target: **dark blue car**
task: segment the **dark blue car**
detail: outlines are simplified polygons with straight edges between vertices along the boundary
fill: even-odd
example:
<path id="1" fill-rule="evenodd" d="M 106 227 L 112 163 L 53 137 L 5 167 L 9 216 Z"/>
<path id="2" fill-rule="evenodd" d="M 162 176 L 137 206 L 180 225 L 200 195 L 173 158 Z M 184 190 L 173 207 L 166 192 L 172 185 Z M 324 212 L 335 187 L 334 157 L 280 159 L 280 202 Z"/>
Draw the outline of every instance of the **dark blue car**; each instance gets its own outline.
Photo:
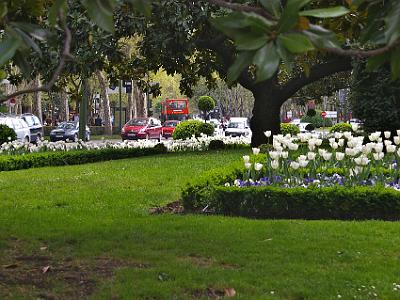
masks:
<path id="1" fill-rule="evenodd" d="M 62 140 L 67 141 L 74 141 L 74 142 L 78 141 L 79 135 L 79 122 L 63 122 L 59 124 L 57 128 L 53 129 L 50 133 L 50 139 L 52 142 Z M 88 126 L 86 126 L 85 139 L 84 137 L 85 142 L 90 140 L 90 130 Z"/>

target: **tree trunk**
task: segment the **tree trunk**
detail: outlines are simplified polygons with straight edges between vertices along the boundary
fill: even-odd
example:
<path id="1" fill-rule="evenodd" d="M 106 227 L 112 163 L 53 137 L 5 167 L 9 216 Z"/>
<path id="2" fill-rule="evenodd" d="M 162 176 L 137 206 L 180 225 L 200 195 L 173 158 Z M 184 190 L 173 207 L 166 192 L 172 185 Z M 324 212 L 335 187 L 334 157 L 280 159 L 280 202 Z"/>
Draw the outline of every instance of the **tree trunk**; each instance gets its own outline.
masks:
<path id="1" fill-rule="evenodd" d="M 34 93 L 33 110 L 35 115 L 40 119 L 41 123 L 43 123 L 42 107 L 42 103 L 41 92 L 39 91 Z M 38 75 L 34 80 L 34 88 L 38 88 L 40 85 L 40 79 Z"/>
<path id="2" fill-rule="evenodd" d="M 262 91 L 254 92 L 253 93 L 255 99 L 253 111 L 253 115 L 250 122 L 250 127 L 252 131 L 252 138 L 251 145 L 254 147 L 260 146 L 262 144 L 266 144 L 268 140 L 264 133 L 266 131 L 271 131 L 272 135 L 280 133 L 280 109 L 282 104 L 285 100 L 280 98 L 278 90 L 267 89 Z M 272 138 L 270 138 L 271 143 Z"/>
<path id="3" fill-rule="evenodd" d="M 60 94 L 61 98 L 62 106 L 62 116 L 61 120 L 64 121 L 69 121 L 69 104 L 67 92 L 65 87 L 63 87 Z"/>
<path id="4" fill-rule="evenodd" d="M 99 81 L 101 98 L 102 98 L 102 103 L 104 115 L 104 120 L 105 132 L 104 130 L 105 135 L 112 135 L 112 129 L 111 114 L 109 96 L 108 98 L 107 89 L 108 83 L 102 71 L 98 70 L 97 69 L 96 74 L 97 76 Z"/>
<path id="5" fill-rule="evenodd" d="M 134 100 L 136 102 L 137 108 L 137 117 L 146 117 L 148 116 L 147 109 L 147 99 L 146 95 L 142 92 L 136 83 L 134 82 L 132 87 Z"/>
<path id="6" fill-rule="evenodd" d="M 134 98 L 133 95 L 133 94 L 134 93 L 133 88 L 130 94 L 128 94 L 128 101 L 127 118 L 130 119 L 135 118 L 137 115 L 137 103 Z M 132 83 L 132 87 L 133 87 L 133 81 Z"/>

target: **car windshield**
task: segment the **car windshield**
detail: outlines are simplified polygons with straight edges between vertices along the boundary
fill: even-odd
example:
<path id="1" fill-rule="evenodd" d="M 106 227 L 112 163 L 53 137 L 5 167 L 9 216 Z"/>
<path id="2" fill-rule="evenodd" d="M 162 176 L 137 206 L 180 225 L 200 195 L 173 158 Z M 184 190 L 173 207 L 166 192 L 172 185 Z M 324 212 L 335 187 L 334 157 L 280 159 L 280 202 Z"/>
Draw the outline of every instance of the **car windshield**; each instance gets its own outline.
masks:
<path id="1" fill-rule="evenodd" d="M 76 128 L 76 124 L 74 123 L 63 123 L 59 124 L 57 128 L 66 129 L 74 129 Z"/>
<path id="2" fill-rule="evenodd" d="M 147 125 L 148 121 L 147 119 L 134 119 L 130 120 L 127 124 L 127 125 L 132 126 L 143 126 Z"/>
<path id="3" fill-rule="evenodd" d="M 245 128 L 244 123 L 234 122 L 232 122 L 228 124 L 228 128 L 234 128 L 243 129 Z"/>
<path id="4" fill-rule="evenodd" d="M 164 123 L 164 127 L 176 127 L 177 126 L 177 122 L 167 121 Z"/>

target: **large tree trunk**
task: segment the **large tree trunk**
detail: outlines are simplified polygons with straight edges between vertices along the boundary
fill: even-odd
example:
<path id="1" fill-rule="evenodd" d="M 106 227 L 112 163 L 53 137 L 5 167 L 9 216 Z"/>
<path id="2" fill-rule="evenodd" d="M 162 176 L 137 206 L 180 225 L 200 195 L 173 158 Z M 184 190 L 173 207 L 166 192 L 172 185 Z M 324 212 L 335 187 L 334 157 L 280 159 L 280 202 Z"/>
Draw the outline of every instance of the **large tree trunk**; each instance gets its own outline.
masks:
<path id="1" fill-rule="evenodd" d="M 253 111 L 253 115 L 250 122 L 250 127 L 252 131 L 252 138 L 251 143 L 254 148 L 262 144 L 266 144 L 268 140 L 264 133 L 266 131 L 271 131 L 272 135 L 280 133 L 280 109 L 282 104 L 285 100 L 280 97 L 278 90 L 272 89 L 262 89 L 264 90 L 252 92 L 255 99 Z M 270 137 L 270 141 L 272 140 Z"/>
<path id="2" fill-rule="evenodd" d="M 39 91 L 34 93 L 33 110 L 34 114 L 40 119 L 41 123 L 43 123 L 42 106 L 42 101 L 41 92 Z M 38 88 L 40 85 L 40 79 L 38 75 L 34 80 L 34 88 Z"/>
<path id="3" fill-rule="evenodd" d="M 106 79 L 102 71 L 99 70 L 95 72 L 97 76 L 99 81 L 101 98 L 102 98 L 102 103 L 104 114 L 103 118 L 104 116 L 105 135 L 112 135 L 112 127 L 111 116 L 110 103 L 109 98 L 107 92 L 107 88 L 108 84 Z"/>
<path id="4" fill-rule="evenodd" d="M 148 116 L 147 107 L 147 98 L 145 94 L 143 93 L 135 82 L 133 82 L 132 90 L 133 92 L 134 101 L 136 102 L 137 108 L 137 116 L 140 117 L 146 117 Z"/>
<path id="5" fill-rule="evenodd" d="M 61 95 L 62 109 L 62 116 L 61 120 L 64 121 L 69 121 L 69 104 L 67 92 L 65 87 L 63 87 L 61 91 Z"/>

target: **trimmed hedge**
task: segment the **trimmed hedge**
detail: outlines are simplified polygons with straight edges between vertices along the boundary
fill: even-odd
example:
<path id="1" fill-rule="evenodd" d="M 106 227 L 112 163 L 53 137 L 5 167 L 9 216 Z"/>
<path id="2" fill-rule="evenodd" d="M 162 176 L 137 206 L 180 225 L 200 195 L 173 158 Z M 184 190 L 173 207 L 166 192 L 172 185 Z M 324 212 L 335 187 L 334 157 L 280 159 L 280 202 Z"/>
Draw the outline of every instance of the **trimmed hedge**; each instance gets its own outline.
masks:
<path id="1" fill-rule="evenodd" d="M 353 132 L 352 125 L 347 123 L 337 123 L 330 128 L 330 132 L 344 132 L 348 131 L 349 132 Z"/>
<path id="2" fill-rule="evenodd" d="M 213 125 L 209 123 L 205 123 L 198 120 L 190 120 L 179 123 L 178 125 L 177 125 L 173 133 L 173 137 L 175 140 L 178 139 L 188 139 L 192 137 L 192 135 L 199 137 L 201 133 L 203 133 L 209 136 L 213 135 L 214 131 L 214 127 Z"/>
<path id="3" fill-rule="evenodd" d="M 184 188 L 181 195 L 184 207 L 187 211 L 200 211 L 206 208 L 206 210 L 218 214 L 256 218 L 291 219 L 330 219 L 353 220 L 375 219 L 388 220 L 400 220 L 400 192 L 389 188 L 377 187 L 349 187 L 303 188 L 283 188 L 270 186 L 262 187 L 224 187 L 225 182 L 232 182 L 243 174 L 243 163 L 239 162 L 230 166 L 209 171 L 196 178 Z M 257 160 L 263 161 L 266 156 L 260 156 Z"/>
<path id="4" fill-rule="evenodd" d="M 131 149 L 112 149 L 90 150 L 59 151 L 27 154 L 23 155 L 0 155 L 0 171 L 7 171 L 40 167 L 53 166 L 73 165 L 120 159 L 144 156 L 159 154 L 163 154 L 167 152 L 167 150 L 163 144 L 157 144 L 154 148 L 141 149 L 137 148 Z"/>
<path id="5" fill-rule="evenodd" d="M 4 124 L 0 124 L 0 145 L 1 145 L 6 142 L 13 141 L 17 139 L 17 136 L 14 130 Z"/>
<path id="6" fill-rule="evenodd" d="M 281 123 L 280 126 L 281 133 L 284 135 L 289 134 L 293 136 L 299 134 L 300 132 L 300 131 L 299 127 L 293 124 L 285 123 Z"/>

